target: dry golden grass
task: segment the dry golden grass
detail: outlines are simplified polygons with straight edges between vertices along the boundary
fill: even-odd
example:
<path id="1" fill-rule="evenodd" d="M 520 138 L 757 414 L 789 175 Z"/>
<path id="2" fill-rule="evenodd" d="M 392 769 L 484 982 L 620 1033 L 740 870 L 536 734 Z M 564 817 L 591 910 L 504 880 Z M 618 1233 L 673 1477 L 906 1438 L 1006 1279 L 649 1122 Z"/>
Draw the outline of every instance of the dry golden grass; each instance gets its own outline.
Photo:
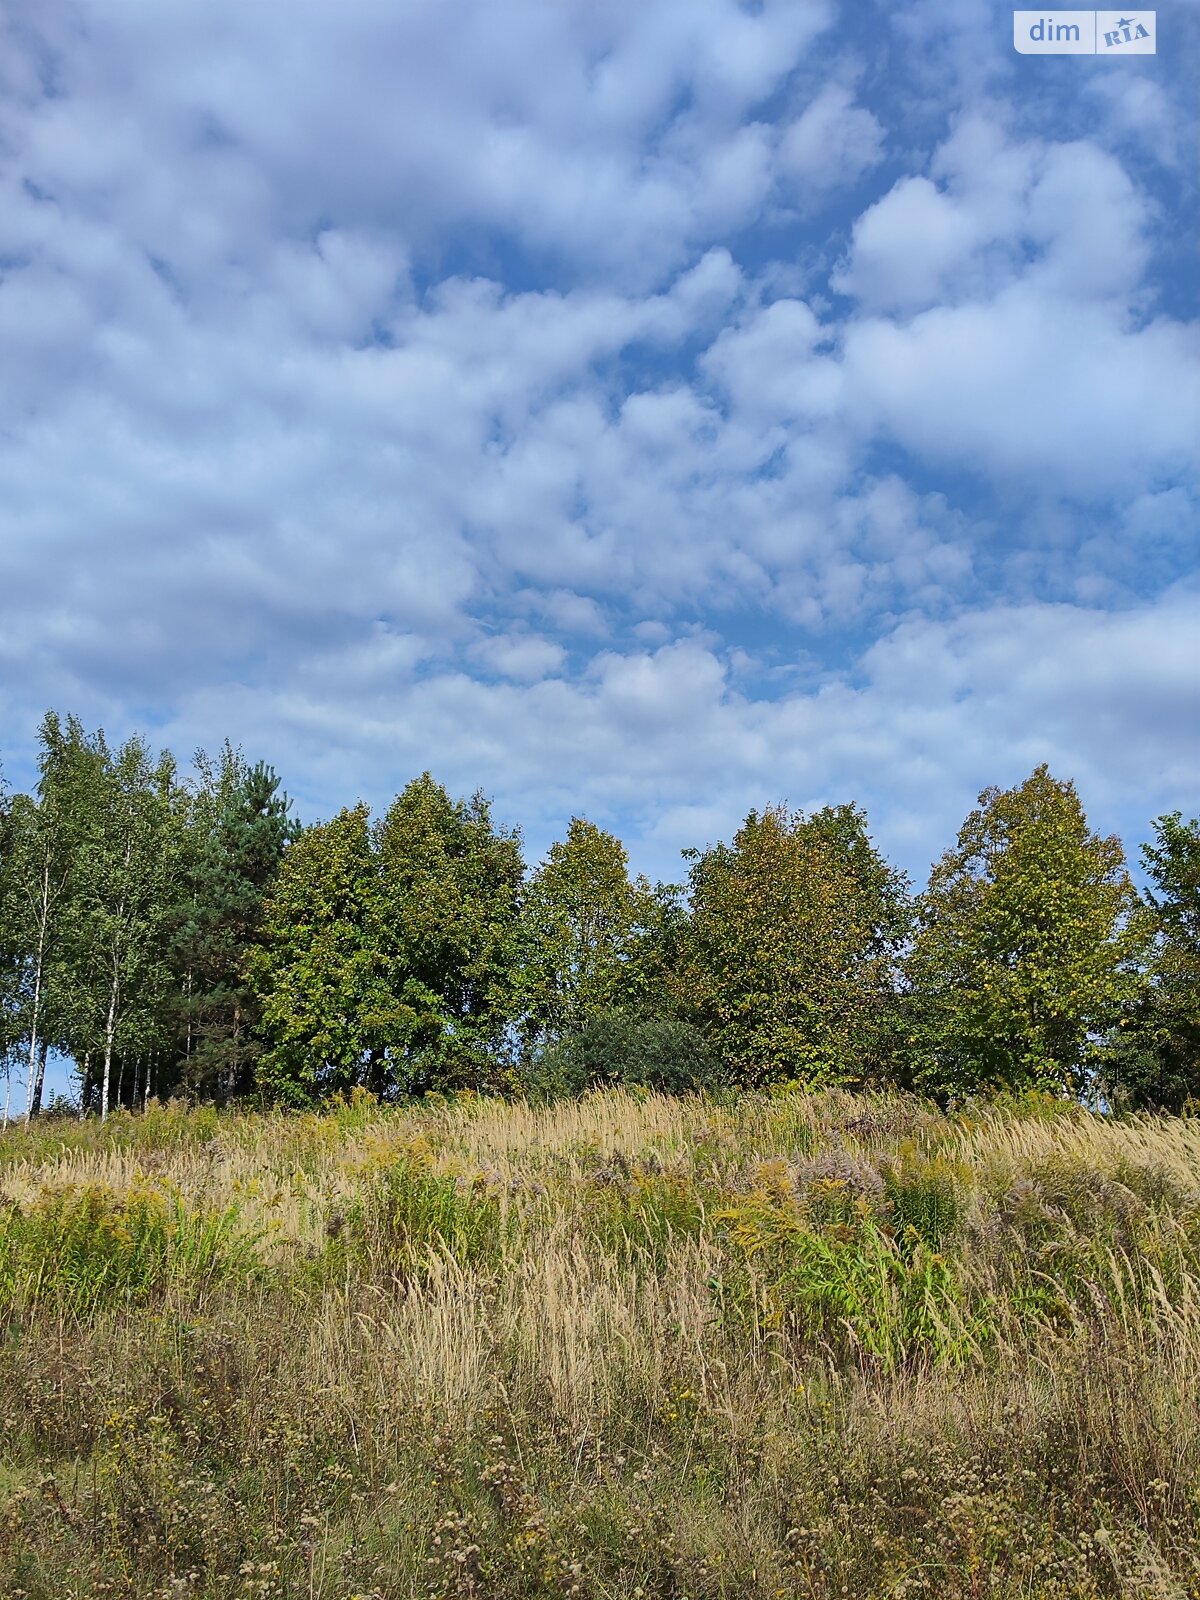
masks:
<path id="1" fill-rule="evenodd" d="M 92 1596 L 529 1597 L 1039 1597 L 1200 1596 L 1200 1160 L 1200 1123 L 1146 1117 L 1117 1123 L 1042 1101 L 945 1117 L 918 1102 L 838 1093 L 682 1101 L 615 1093 L 540 1108 L 474 1099 L 386 1111 L 361 1098 L 324 1116 L 221 1115 L 171 1106 L 99 1127 L 47 1124 L 0 1138 L 0 1590 L 21 1600 Z"/>

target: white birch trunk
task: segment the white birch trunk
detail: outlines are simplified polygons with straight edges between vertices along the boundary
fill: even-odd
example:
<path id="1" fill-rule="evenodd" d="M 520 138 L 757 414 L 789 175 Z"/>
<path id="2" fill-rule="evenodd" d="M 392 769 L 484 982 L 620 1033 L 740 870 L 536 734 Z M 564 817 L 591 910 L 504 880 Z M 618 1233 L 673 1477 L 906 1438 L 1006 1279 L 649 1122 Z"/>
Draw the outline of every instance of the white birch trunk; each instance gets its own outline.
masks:
<path id="1" fill-rule="evenodd" d="M 107 1119 L 110 1090 L 111 1068 L 120 980 L 120 974 L 124 921 L 127 905 L 123 896 L 118 908 L 113 936 L 112 955 L 112 975 L 105 1035 L 105 1045 L 102 1087 L 102 1122 Z M 128 893 L 128 874 L 133 851 L 132 822 L 131 818 L 131 831 L 126 840 L 123 867 L 125 875 L 125 888 Z"/>
<path id="2" fill-rule="evenodd" d="M 101 1097 L 101 1112 L 102 1122 L 106 1120 L 108 1114 L 111 1070 L 118 990 L 118 973 L 115 962 L 114 966 L 106 1025 Z"/>
<path id="3" fill-rule="evenodd" d="M 32 1119 L 38 1060 L 40 1009 L 50 897 L 49 864 L 48 859 L 43 865 L 41 903 L 38 924 L 38 942 L 34 978 L 34 991 L 31 1022 L 26 1093 L 26 1123 Z"/>

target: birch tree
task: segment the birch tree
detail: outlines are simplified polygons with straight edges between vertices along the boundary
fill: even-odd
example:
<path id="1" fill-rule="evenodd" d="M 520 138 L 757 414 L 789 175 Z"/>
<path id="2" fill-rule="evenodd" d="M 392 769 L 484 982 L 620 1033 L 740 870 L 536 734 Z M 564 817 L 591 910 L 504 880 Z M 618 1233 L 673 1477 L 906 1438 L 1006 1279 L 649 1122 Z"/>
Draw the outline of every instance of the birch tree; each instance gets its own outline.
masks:
<path id="1" fill-rule="evenodd" d="M 165 948 L 165 930 L 178 854 L 172 811 L 175 765 L 169 754 L 152 763 L 146 741 L 133 736 L 113 755 L 100 732 L 92 743 L 97 757 L 87 793 L 81 797 L 81 835 L 72 934 L 71 977 L 67 1004 L 72 1016 L 73 1053 L 78 1060 L 85 1052 L 99 1064 L 101 1117 L 107 1118 L 111 1101 L 113 1064 L 121 1051 L 144 1051 L 152 1046 L 169 976 Z"/>
<path id="2" fill-rule="evenodd" d="M 6 930 L 8 978 L 13 1019 L 10 1030 L 19 1039 L 26 1066 L 26 1117 L 35 1116 L 40 1109 L 46 1054 L 59 1024 L 62 994 L 62 957 L 73 912 L 73 884 L 80 840 L 81 804 L 96 758 L 76 718 L 68 718 L 65 726 L 53 712 L 46 714 L 39 729 L 39 779 L 35 796 L 15 795 L 6 811 L 3 879 L 3 923 Z"/>

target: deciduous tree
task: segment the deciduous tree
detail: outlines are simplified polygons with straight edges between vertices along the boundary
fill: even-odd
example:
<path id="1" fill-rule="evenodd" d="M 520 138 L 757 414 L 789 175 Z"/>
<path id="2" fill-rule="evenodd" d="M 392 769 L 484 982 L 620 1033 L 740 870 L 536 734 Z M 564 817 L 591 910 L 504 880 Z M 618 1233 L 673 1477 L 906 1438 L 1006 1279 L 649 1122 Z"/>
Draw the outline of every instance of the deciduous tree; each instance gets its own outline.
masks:
<path id="1" fill-rule="evenodd" d="M 167 752 L 153 762 L 146 742 L 135 735 L 112 753 L 101 731 L 87 745 L 93 758 L 76 793 L 77 851 L 72 874 L 69 947 L 64 953 L 64 1042 L 77 1061 L 86 1058 L 100 1064 L 100 1111 L 106 1118 L 112 1097 L 112 1069 L 117 1056 L 143 1058 L 160 1045 L 170 973 L 166 951 L 168 918 L 179 857 L 174 818 L 175 763 Z"/>
<path id="2" fill-rule="evenodd" d="M 874 1073 L 884 1017 L 892 1000 L 893 958 L 904 920 L 905 886 L 902 876 L 888 867 L 869 840 L 863 814 L 853 807 L 830 808 L 811 817 L 776 807 L 750 814 L 732 842 L 695 855 L 690 875 L 691 912 L 682 941 L 676 988 L 685 1013 L 700 1023 L 729 1070 L 749 1083 L 793 1077 L 808 1082 L 858 1082 Z"/>
<path id="3" fill-rule="evenodd" d="M 920 926 L 908 965 L 912 1009 L 915 1082 L 934 1093 L 951 1095 L 996 1086 L 1037 1086 L 1074 1094 L 1085 1090 L 1101 1057 L 1100 1040 L 1137 993 L 1147 930 L 1119 839 L 1091 833 L 1073 783 L 1056 780 L 1042 764 L 1025 782 L 1009 790 L 986 789 L 960 831 L 956 845 L 936 864 L 920 906 Z"/>
<path id="4" fill-rule="evenodd" d="M 578 1030 L 590 1018 L 620 1007 L 635 1007 L 642 1001 L 633 957 L 653 915 L 652 891 L 645 879 L 630 880 L 627 854 L 619 839 L 582 818 L 572 818 L 565 840 L 554 843 L 525 888 L 522 916 L 522 1029 L 528 1046 L 536 1047 Z"/>
<path id="5" fill-rule="evenodd" d="M 463 1086 L 482 1088 L 504 1077 L 501 1061 L 506 1033 L 517 1009 L 518 911 L 524 870 L 519 832 L 495 826 L 488 801 L 478 792 L 471 799 L 455 801 L 427 772 L 410 783 L 395 800 L 377 829 L 385 935 L 392 985 L 404 1031 L 396 1041 L 403 1052 L 402 1085 L 410 1089 Z"/>
<path id="6" fill-rule="evenodd" d="M 391 1002 L 386 952 L 381 947 L 380 883 L 372 846 L 368 807 L 361 805 L 340 812 L 330 822 L 306 828 L 289 848 L 265 902 L 261 927 L 248 963 L 250 981 L 260 1007 L 265 1047 L 256 1065 L 258 1086 L 268 1098 L 294 1105 L 307 1105 L 326 1093 L 364 1082 L 371 1062 L 382 1060 L 390 1035 L 385 1021 Z"/>

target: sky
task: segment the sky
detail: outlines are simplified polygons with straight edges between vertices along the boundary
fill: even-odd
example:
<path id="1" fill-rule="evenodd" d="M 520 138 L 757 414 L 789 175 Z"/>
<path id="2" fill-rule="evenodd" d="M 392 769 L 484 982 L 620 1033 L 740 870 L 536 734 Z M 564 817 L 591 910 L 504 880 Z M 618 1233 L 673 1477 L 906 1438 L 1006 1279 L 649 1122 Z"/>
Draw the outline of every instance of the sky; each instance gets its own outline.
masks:
<path id="1" fill-rule="evenodd" d="M 878 843 L 920 883 L 985 785 L 1018 783 L 1040 762 L 1077 783 L 1093 826 L 1122 834 L 1132 855 L 1163 810 L 1200 811 L 1200 325 L 1197 321 L 1200 2 L 1179 0 L 1157 11 L 1157 54 L 1117 59 L 1016 54 L 1011 11 L 981 0 L 804 0 L 740 5 L 731 0 L 9 0 L 0 11 L 0 759 L 11 788 L 32 782 L 38 720 L 50 706 L 121 738 L 138 729 L 183 758 L 228 738 L 276 766 L 305 821 L 364 798 L 378 809 L 425 768 L 457 795 L 483 788 L 501 822 L 521 824 L 531 864 L 578 813 L 620 833 L 638 870 L 678 880 L 681 848 L 728 839 L 750 807 L 860 802 Z"/>

